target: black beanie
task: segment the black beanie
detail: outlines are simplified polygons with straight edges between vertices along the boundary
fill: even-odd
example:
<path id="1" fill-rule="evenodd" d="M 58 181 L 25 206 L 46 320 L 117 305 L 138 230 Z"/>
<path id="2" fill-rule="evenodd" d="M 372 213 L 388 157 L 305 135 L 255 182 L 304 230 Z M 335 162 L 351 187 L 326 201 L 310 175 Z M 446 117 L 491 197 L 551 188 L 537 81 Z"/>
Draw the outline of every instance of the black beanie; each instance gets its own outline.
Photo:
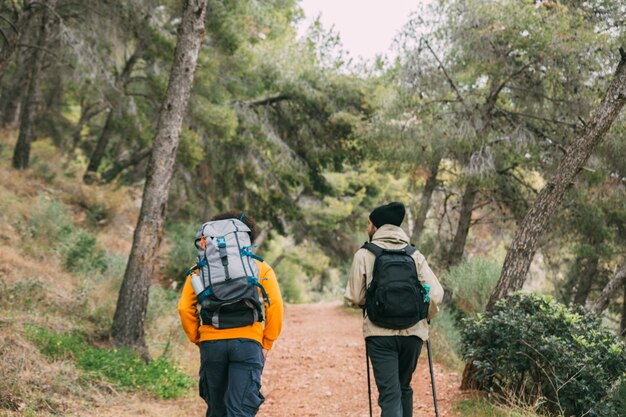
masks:
<path id="1" fill-rule="evenodd" d="M 389 224 L 397 226 L 400 226 L 404 218 L 405 214 L 405 206 L 400 202 L 390 202 L 392 203 L 375 208 L 371 213 L 369 217 L 372 223 L 378 228 L 385 224 Z"/>

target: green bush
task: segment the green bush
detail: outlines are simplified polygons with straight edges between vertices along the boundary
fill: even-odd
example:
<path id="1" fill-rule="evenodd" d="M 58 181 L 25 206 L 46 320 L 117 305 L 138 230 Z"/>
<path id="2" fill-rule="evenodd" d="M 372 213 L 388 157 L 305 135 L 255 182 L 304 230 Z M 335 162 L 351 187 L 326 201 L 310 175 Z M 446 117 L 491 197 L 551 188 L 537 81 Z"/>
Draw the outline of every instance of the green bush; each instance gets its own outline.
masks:
<path id="1" fill-rule="evenodd" d="M 278 266 L 275 271 L 283 299 L 287 302 L 296 304 L 306 301 L 304 298 L 304 284 L 306 280 L 306 274 L 302 267 L 290 259 L 285 259 Z"/>
<path id="2" fill-rule="evenodd" d="M 39 197 L 30 217 L 27 222 L 26 226 L 22 231 L 22 237 L 30 248 L 38 257 L 42 257 L 47 252 L 57 252 L 75 231 L 70 213 L 68 209 L 65 205 L 54 200 L 49 200 L 43 197 Z"/>
<path id="3" fill-rule="evenodd" d="M 65 267 L 71 272 L 97 272 L 104 273 L 108 267 L 107 256 L 103 250 L 97 248 L 97 242 L 94 234 L 74 226 L 69 209 L 65 205 L 54 200 L 48 200 L 44 198 L 39 198 L 36 206 L 33 210 L 22 235 L 31 251 L 35 251 L 34 255 L 38 258 L 42 258 L 46 254 L 55 254 L 61 258 Z"/>
<path id="4" fill-rule="evenodd" d="M 436 361 L 444 363 L 451 368 L 456 369 L 462 369 L 461 352 L 461 334 L 457 324 L 457 319 L 447 306 L 441 306 L 440 311 L 431 323 L 430 332 L 431 343 L 432 343 L 433 356 Z"/>
<path id="5" fill-rule="evenodd" d="M 466 319 L 462 335 L 462 348 L 465 359 L 474 363 L 478 385 L 494 393 L 512 397 L 527 403 L 540 404 L 540 411 L 555 415 L 599 417 L 624 417 L 615 393 L 619 388 L 619 380 L 626 371 L 626 346 L 610 332 L 602 328 L 600 318 L 579 308 L 569 308 L 549 298 L 532 295 L 515 294 L 507 301 L 500 301 L 493 310 L 475 319 Z"/>
<path id="6" fill-rule="evenodd" d="M 74 360 L 78 368 L 83 370 L 87 379 L 106 379 L 121 390 L 145 389 L 161 398 L 176 398 L 186 393 L 192 385 L 191 379 L 173 364 L 164 358 L 159 358 L 147 364 L 135 353 L 127 349 L 107 349 L 90 346 L 87 342 L 85 335 L 78 332 L 70 334 L 54 333 L 45 329 L 31 326 L 26 329 L 27 338 L 38 346 L 43 354 L 53 360 Z"/>
<path id="7" fill-rule="evenodd" d="M 65 258 L 64 265 L 69 271 L 76 272 L 92 272 L 96 271 L 102 273 L 106 271 L 108 266 L 106 253 L 96 247 L 96 238 L 92 235 L 84 231 L 78 231 L 74 233 L 65 252 L 64 257 Z"/>
<path id="8" fill-rule="evenodd" d="M 467 260 L 446 272 L 442 280 L 446 288 L 451 291 L 453 303 L 458 310 L 466 315 L 475 315 L 483 311 L 486 305 L 490 295 L 498 280 L 500 275 L 501 269 L 500 265 L 486 259 L 478 257 L 474 257 Z"/>
<path id="9" fill-rule="evenodd" d="M 165 272 L 171 279 L 183 284 L 186 277 L 182 276 L 183 272 L 192 266 L 197 262 L 197 250 L 194 244 L 195 237 L 200 225 L 201 224 L 181 223 L 171 223 L 166 227 L 165 238 L 169 244 L 169 248 L 166 255 L 166 261 Z"/>
<path id="10" fill-rule="evenodd" d="M 11 285 L 7 285 L 5 281 L 0 278 L 0 307 L 15 309 L 30 310 L 42 303 L 47 302 L 45 287 L 44 283 L 36 278 L 32 277 L 26 279 L 15 283 Z"/>

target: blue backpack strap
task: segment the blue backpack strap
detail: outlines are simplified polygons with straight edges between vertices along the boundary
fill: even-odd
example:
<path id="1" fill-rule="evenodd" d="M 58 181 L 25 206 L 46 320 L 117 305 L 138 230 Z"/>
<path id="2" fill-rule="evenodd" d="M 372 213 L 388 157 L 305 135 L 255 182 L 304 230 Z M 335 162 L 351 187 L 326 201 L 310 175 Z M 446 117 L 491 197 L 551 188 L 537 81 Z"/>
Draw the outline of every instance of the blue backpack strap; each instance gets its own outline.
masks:
<path id="1" fill-rule="evenodd" d="M 196 270 L 197 270 L 207 265 L 207 263 L 206 259 L 204 259 L 195 264 L 195 265 L 184 272 L 184 277 L 186 277 Z"/>
<path id="2" fill-rule="evenodd" d="M 404 249 L 407 255 L 412 256 L 416 251 L 417 250 L 415 246 L 411 245 L 407 245 Z"/>
<path id="3" fill-rule="evenodd" d="M 197 295 L 197 301 L 198 303 L 202 303 L 208 296 L 212 295 L 212 289 L 209 287 L 207 287 L 204 291 Z"/>
<path id="4" fill-rule="evenodd" d="M 262 258 L 250 251 L 250 249 L 255 247 L 255 245 L 251 245 L 249 246 L 244 246 L 241 250 L 241 252 L 240 252 L 242 256 L 247 256 L 264 263 L 264 259 Z"/>
<path id="5" fill-rule="evenodd" d="M 258 287 L 261 291 L 262 295 L 264 299 L 267 303 L 268 307 L 271 305 L 269 297 L 265 289 L 259 282 L 259 278 L 253 276 L 249 276 L 248 279 L 248 285 L 254 286 Z"/>

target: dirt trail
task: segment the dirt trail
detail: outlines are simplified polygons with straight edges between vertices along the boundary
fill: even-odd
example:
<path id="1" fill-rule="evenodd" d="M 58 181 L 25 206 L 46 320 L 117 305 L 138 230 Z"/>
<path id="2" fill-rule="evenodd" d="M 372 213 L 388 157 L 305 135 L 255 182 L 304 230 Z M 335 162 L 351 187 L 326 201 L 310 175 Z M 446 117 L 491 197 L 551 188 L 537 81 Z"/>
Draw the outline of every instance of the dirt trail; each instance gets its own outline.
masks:
<path id="1" fill-rule="evenodd" d="M 263 392 L 266 399 L 259 412 L 258 417 L 368 417 L 367 380 L 361 322 L 359 315 L 346 313 L 338 303 L 286 305 L 284 326 L 281 336 L 269 354 L 263 376 Z M 176 400 L 147 400 L 139 393 L 130 395 L 110 397 L 95 409 L 80 411 L 73 415 L 96 417 L 155 416 L 159 417 L 204 416 L 206 407 L 195 391 L 184 398 Z M 430 417 L 434 415 L 427 356 L 425 346 L 413 378 L 414 400 L 414 417 Z M 436 365 L 435 369 L 440 417 L 456 417 L 452 410 L 452 406 L 459 395 L 459 376 L 454 373 L 444 371 L 442 366 Z M 198 352 L 196 347 L 190 344 L 182 357 L 189 358 L 186 368 L 196 377 Z M 381 413 L 376 403 L 377 391 L 372 378 L 372 397 L 375 417 Z"/>
<path id="2" fill-rule="evenodd" d="M 287 305 L 283 332 L 275 347 L 269 354 L 263 377 L 263 390 L 266 400 L 259 413 L 260 417 L 316 416 L 368 417 L 367 382 L 364 343 L 362 336 L 361 318 L 357 315 L 346 314 L 338 304 L 322 303 L 320 304 Z M 414 392 L 414 417 L 434 416 L 434 412 L 426 350 L 425 345 L 412 381 Z M 443 366 L 435 366 L 435 374 L 440 417 L 454 417 L 451 407 L 458 394 L 459 380 L 456 374 L 444 371 Z M 372 377 L 372 398 L 375 416 L 380 414 L 376 403 L 377 393 Z"/>

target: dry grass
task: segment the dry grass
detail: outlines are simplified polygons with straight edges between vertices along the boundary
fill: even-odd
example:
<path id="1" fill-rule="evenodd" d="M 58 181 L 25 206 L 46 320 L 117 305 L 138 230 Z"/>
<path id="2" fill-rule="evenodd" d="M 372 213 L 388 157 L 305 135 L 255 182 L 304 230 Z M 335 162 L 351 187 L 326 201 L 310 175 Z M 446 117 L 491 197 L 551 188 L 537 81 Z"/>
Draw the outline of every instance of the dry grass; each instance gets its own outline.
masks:
<path id="1" fill-rule="evenodd" d="M 16 172 L 10 165 L 12 147 L 16 138 L 13 132 L 0 131 L 0 416 L 21 417 L 63 415 L 96 416 L 145 415 L 178 416 L 182 413 L 200 413 L 194 392 L 184 399 L 158 402 L 141 394 L 118 393 L 110 384 L 85 380 L 70 360 L 49 362 L 25 336 L 26 327 L 33 324 L 57 332 L 79 329 L 98 336 L 106 337 L 112 317 L 141 202 L 141 187 L 121 187 L 116 184 L 87 186 L 80 180 L 86 166 L 84 161 L 70 164 L 62 158 L 48 140 L 38 140 L 33 144 L 30 169 Z M 37 207 L 42 202 L 53 201 L 64 204 L 74 227 L 92 232 L 97 238 L 97 246 L 107 252 L 107 260 L 113 263 L 104 275 L 68 271 L 59 256 L 37 246 L 38 242 L 30 241 L 24 231 Z M 173 295 L 160 288 L 155 280 L 152 295 L 152 309 L 160 313 L 147 322 L 147 340 L 152 354 L 156 357 L 165 351 L 193 377 L 197 374 L 198 352 L 196 347 L 187 342 L 178 322 Z"/>

